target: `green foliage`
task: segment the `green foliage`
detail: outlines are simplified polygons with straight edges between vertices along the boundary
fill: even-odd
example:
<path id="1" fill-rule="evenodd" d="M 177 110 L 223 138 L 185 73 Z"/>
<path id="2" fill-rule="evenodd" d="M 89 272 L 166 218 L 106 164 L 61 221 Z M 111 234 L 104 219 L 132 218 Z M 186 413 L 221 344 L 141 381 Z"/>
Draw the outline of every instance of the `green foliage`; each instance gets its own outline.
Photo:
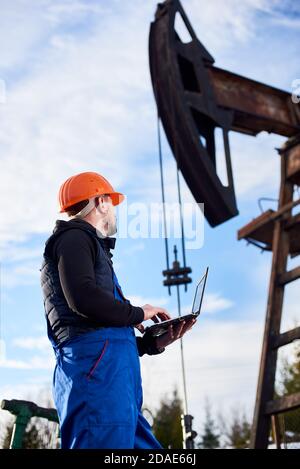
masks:
<path id="1" fill-rule="evenodd" d="M 53 431 L 55 431 L 55 424 L 51 423 L 44 419 L 32 418 L 27 427 L 24 435 L 22 448 L 27 449 L 40 449 L 53 448 L 53 446 L 54 445 L 50 443 L 52 439 L 53 435 Z M 12 419 L 7 425 L 4 432 L 1 445 L 3 449 L 9 449 L 13 430 L 14 421 Z M 54 446 L 56 448 L 58 448 L 58 441 Z"/>
<path id="2" fill-rule="evenodd" d="M 300 345 L 298 341 L 294 347 L 293 359 L 289 362 L 286 358 L 282 360 L 280 373 L 281 377 L 280 384 L 276 390 L 275 397 L 280 397 L 300 392 Z M 281 425 L 281 433 L 288 432 L 289 436 L 285 436 L 285 441 L 300 441 L 300 408 L 282 414 L 282 418 L 280 419 Z"/>
<path id="3" fill-rule="evenodd" d="M 228 446 L 237 449 L 244 449 L 249 447 L 251 432 L 251 425 L 247 419 L 245 414 L 236 409 L 232 410 L 232 418 L 229 425 L 225 426 L 225 434 Z"/>
<path id="4" fill-rule="evenodd" d="M 210 403 L 206 400 L 205 411 L 205 419 L 203 432 L 195 443 L 195 447 L 203 449 L 216 449 L 221 447 L 221 440 L 225 447 L 238 448 L 245 448 L 249 447 L 251 426 L 244 413 L 241 413 L 238 408 L 233 409 L 231 421 L 221 416 L 219 418 L 219 425 L 216 424 L 211 411 Z M 160 406 L 154 418 L 153 427 L 153 432 L 164 448 L 182 449 L 182 438 L 181 415 L 183 412 L 182 403 L 178 396 L 176 388 L 171 399 L 163 398 L 160 403 Z"/>
<path id="5" fill-rule="evenodd" d="M 13 430 L 13 419 L 11 419 L 11 421 L 7 424 L 5 429 L 4 431 L 4 435 L 2 436 L 1 447 L 3 449 L 9 449 Z"/>
<path id="6" fill-rule="evenodd" d="M 211 414 L 211 410 L 209 402 L 207 400 L 205 411 L 206 415 L 204 427 L 204 432 L 201 436 L 201 440 L 198 444 L 198 448 L 207 449 L 215 449 L 220 447 L 220 436 L 218 432 L 217 434 L 216 426 Z"/>
<path id="7" fill-rule="evenodd" d="M 164 398 L 160 401 L 160 406 L 154 417 L 153 428 L 153 432 L 156 437 L 164 448 L 180 449 L 183 447 L 182 440 L 181 414 L 183 413 L 182 406 L 182 402 L 178 395 L 177 389 L 173 390 L 173 395 L 172 399 Z"/>
<path id="8" fill-rule="evenodd" d="M 295 346 L 293 359 L 291 363 L 286 359 L 282 361 L 281 374 L 281 387 L 279 395 L 287 395 L 295 393 L 300 392 L 300 347 L 299 343 Z"/>

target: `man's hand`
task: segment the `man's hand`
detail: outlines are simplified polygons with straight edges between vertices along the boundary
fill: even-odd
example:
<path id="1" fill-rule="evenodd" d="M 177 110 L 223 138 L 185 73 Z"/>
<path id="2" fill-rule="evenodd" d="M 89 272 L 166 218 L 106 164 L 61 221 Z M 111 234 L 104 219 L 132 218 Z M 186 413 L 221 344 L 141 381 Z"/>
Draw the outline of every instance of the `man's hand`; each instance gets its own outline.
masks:
<path id="1" fill-rule="evenodd" d="M 166 309 L 159 307 L 147 304 L 141 307 L 144 311 L 144 321 L 151 319 L 156 323 L 160 323 L 159 319 L 162 321 L 166 320 L 171 319 L 171 317 L 167 311 Z"/>
<path id="2" fill-rule="evenodd" d="M 148 304 L 145 304 L 142 308 L 144 311 L 144 321 L 151 319 L 156 323 L 170 319 L 171 319 L 171 317 L 167 311 L 166 309 Z M 142 324 L 138 324 L 133 327 L 136 327 L 142 334 L 144 331 L 144 327 Z"/>
<path id="3" fill-rule="evenodd" d="M 185 320 L 175 326 L 172 325 L 172 324 L 168 327 L 168 331 L 162 335 L 156 338 L 156 346 L 159 348 L 163 348 L 172 343 L 176 340 L 181 338 L 187 331 L 191 329 L 194 324 L 195 324 L 196 320 L 195 318 L 191 318 L 193 319 Z"/>

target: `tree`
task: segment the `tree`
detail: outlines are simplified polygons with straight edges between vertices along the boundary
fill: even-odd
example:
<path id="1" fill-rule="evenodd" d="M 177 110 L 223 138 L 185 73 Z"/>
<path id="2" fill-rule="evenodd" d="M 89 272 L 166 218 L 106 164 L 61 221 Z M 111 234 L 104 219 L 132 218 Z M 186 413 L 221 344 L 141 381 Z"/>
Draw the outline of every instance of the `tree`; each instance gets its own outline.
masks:
<path id="1" fill-rule="evenodd" d="M 279 395 L 287 395 L 295 393 L 300 392 L 300 343 L 294 345 L 293 356 L 291 363 L 286 359 L 282 359 L 281 374 L 281 383 L 279 393 Z"/>
<path id="2" fill-rule="evenodd" d="M 1 448 L 4 449 L 9 449 L 12 435 L 13 427 L 13 419 L 9 419 L 11 420 L 6 424 L 6 426 L 2 435 L 1 442 Z"/>
<path id="3" fill-rule="evenodd" d="M 182 400 L 179 398 L 177 388 L 174 388 L 173 395 L 169 400 L 166 396 L 161 400 L 159 409 L 157 411 L 154 417 L 153 426 L 153 432 L 156 437 L 164 448 L 170 448 L 179 449 L 183 448 L 183 437 L 181 423 L 181 415 L 183 412 Z"/>
<path id="4" fill-rule="evenodd" d="M 206 418 L 205 416 L 204 432 L 201 436 L 201 439 L 198 445 L 199 448 L 208 449 L 215 449 L 220 447 L 220 436 L 217 432 L 216 430 L 216 426 L 211 414 L 211 409 L 209 401 L 207 399 L 205 410 Z"/>
<path id="5" fill-rule="evenodd" d="M 244 449 L 249 447 L 251 432 L 251 425 L 248 421 L 246 417 L 245 413 L 240 414 L 240 413 L 235 411 L 233 415 L 232 419 L 229 425 L 229 430 L 226 431 L 227 440 L 229 445 L 233 448 L 238 449 Z"/>
<path id="6" fill-rule="evenodd" d="M 294 346 L 292 358 L 290 361 L 286 358 L 283 359 L 281 363 L 280 375 L 281 377 L 279 385 L 276 388 L 275 398 L 300 392 L 300 345 L 298 341 Z M 300 441 L 300 408 L 282 414 L 279 421 L 282 422 L 282 427 L 281 432 L 285 434 L 284 436 L 285 440 L 294 441 Z"/>
<path id="7" fill-rule="evenodd" d="M 49 429 L 46 423 L 47 422 L 39 423 L 33 420 L 29 423 L 27 427 L 24 435 L 22 448 L 27 449 L 44 449 L 49 447 L 48 442 L 51 436 Z M 2 443 L 2 449 L 9 449 L 10 446 L 14 423 L 12 421 L 7 424 L 5 432 Z"/>
<path id="8" fill-rule="evenodd" d="M 55 422 L 51 422 L 46 419 L 34 417 L 29 420 L 23 439 L 22 447 L 26 449 L 51 448 L 59 448 L 59 443 L 57 436 L 58 426 Z M 12 417 L 12 414 L 8 414 L 10 417 L 6 424 L 2 426 L 0 438 L 2 449 L 8 449 L 10 445 L 14 422 L 16 417 Z M 40 391 L 39 395 L 33 399 L 29 397 L 26 399 L 31 402 L 36 401 L 42 407 L 49 408 L 53 408 L 53 403 L 48 388 Z"/>

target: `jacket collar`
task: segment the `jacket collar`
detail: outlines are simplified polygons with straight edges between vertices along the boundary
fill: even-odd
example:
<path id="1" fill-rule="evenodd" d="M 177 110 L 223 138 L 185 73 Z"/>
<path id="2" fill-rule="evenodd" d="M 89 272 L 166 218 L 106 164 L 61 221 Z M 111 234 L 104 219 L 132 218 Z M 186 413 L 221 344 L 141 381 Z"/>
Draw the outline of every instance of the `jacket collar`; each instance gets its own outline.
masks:
<path id="1" fill-rule="evenodd" d="M 61 220 L 57 220 L 54 230 L 54 234 L 58 231 L 67 229 L 72 226 L 81 227 L 90 231 L 97 235 L 97 231 L 95 227 L 86 221 L 78 218 L 67 221 Z M 106 237 L 102 238 L 98 236 L 97 237 L 100 243 L 103 248 L 109 256 L 110 258 L 114 255 L 109 251 L 115 248 L 116 238 L 114 237 Z"/>

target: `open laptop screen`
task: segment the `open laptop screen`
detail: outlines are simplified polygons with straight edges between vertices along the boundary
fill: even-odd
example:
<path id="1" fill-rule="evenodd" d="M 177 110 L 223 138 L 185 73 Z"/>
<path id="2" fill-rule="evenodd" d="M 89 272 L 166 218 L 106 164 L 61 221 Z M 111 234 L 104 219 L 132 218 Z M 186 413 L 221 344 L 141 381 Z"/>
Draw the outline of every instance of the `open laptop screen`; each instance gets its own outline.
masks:
<path id="1" fill-rule="evenodd" d="M 199 314 L 201 308 L 203 297 L 206 282 L 208 271 L 208 266 L 204 274 L 197 285 L 194 298 L 192 309 L 192 313 L 195 314 Z"/>

